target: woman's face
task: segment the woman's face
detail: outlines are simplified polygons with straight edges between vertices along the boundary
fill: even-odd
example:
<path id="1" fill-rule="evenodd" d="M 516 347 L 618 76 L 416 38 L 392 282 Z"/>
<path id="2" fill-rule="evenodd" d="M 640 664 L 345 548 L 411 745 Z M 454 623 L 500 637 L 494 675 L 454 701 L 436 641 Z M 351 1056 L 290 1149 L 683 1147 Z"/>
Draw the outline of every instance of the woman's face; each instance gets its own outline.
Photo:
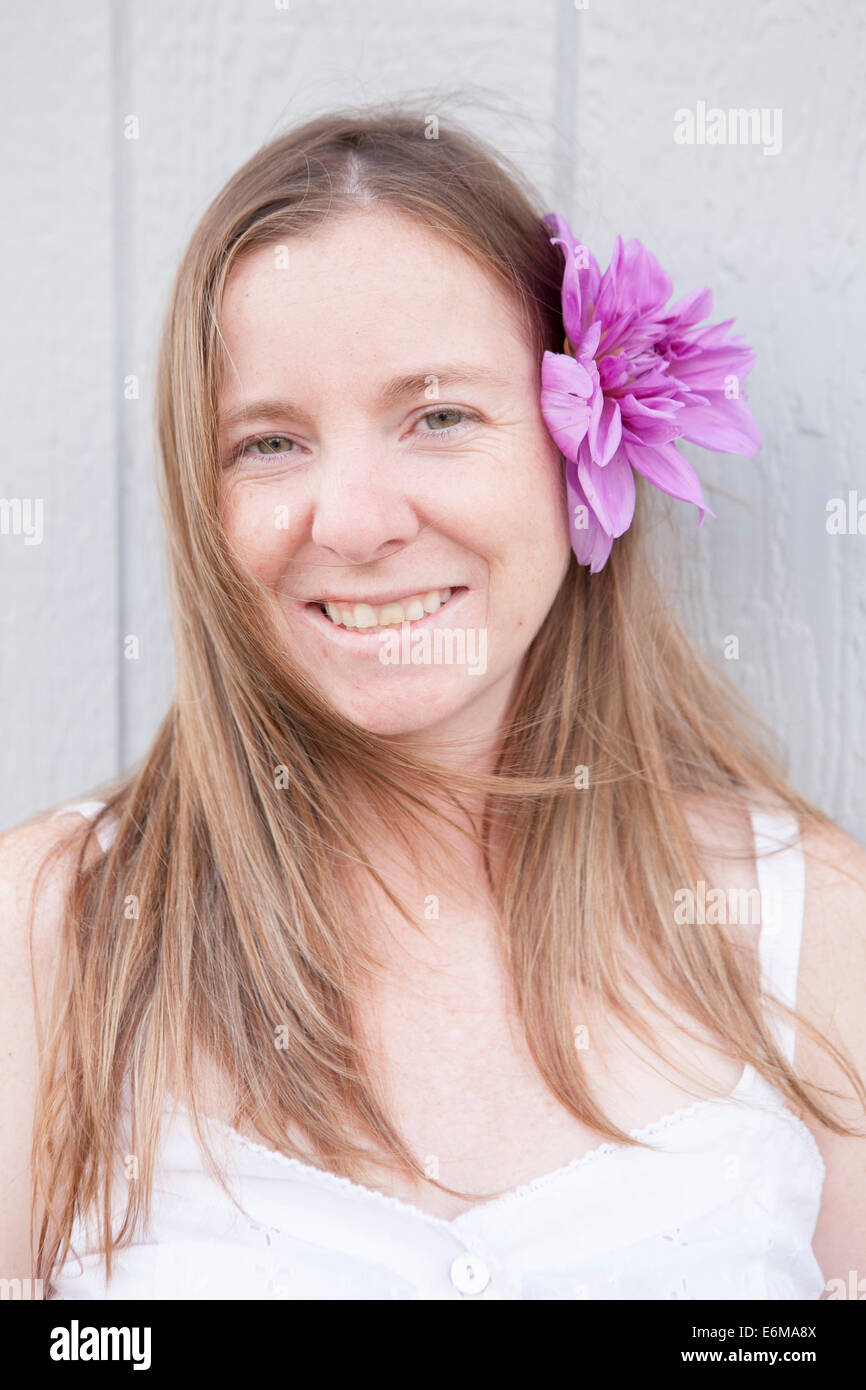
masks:
<path id="1" fill-rule="evenodd" d="M 264 585 L 286 656 L 304 671 L 345 718 L 376 734 L 493 736 L 513 694 L 522 659 L 554 600 L 571 557 L 561 459 L 539 412 L 539 364 L 508 297 L 486 271 L 449 242 L 396 211 L 376 207 L 342 215 L 310 235 L 248 253 L 231 271 L 224 298 L 220 325 L 226 349 L 219 408 L 223 522 L 236 561 Z"/>

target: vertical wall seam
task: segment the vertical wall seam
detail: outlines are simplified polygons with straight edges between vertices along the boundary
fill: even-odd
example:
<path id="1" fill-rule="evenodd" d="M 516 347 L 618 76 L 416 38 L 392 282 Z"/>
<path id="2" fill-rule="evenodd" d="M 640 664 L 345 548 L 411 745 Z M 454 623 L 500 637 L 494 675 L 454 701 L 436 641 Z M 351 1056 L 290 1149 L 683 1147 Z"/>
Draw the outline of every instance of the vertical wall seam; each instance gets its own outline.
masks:
<path id="1" fill-rule="evenodd" d="M 130 287 L 129 263 L 130 189 L 129 157 L 131 153 L 124 135 L 124 117 L 129 113 L 128 7 L 124 0 L 107 0 L 110 74 L 109 82 L 110 130 L 109 168 L 112 187 L 112 257 L 114 402 L 115 540 L 114 572 L 115 584 L 114 684 L 116 701 L 115 728 L 115 774 L 124 770 L 127 751 L 127 684 L 123 646 L 124 625 L 127 613 L 127 527 L 126 523 L 127 479 L 130 463 L 129 434 L 123 385 L 124 376 L 134 368 L 127 356 L 129 340 L 126 297 Z"/>
<path id="2" fill-rule="evenodd" d="M 554 135 L 556 146 L 554 153 L 554 179 L 555 209 L 569 219 L 576 215 L 576 208 L 573 201 L 577 184 L 577 127 L 578 93 L 577 83 L 580 16 L 574 0 L 557 0 L 556 22 L 554 28 L 556 44 L 555 67 Z"/>

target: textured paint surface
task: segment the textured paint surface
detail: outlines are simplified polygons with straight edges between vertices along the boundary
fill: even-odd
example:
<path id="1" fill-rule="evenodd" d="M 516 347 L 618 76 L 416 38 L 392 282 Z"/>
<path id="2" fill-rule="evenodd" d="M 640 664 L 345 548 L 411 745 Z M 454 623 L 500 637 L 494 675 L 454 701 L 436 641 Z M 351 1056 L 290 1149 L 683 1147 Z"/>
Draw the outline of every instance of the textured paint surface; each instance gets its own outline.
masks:
<path id="1" fill-rule="evenodd" d="M 759 354 L 747 391 L 766 446 L 754 462 L 688 449 L 718 516 L 697 533 L 693 510 L 662 507 L 653 542 L 689 629 L 752 699 L 787 751 L 794 782 L 853 834 L 866 839 L 866 536 L 827 534 L 826 503 L 853 490 L 865 499 L 862 246 L 864 97 L 859 68 L 866 18 L 855 4 L 605 0 L 407 5 L 390 1 L 290 0 L 286 6 L 237 0 L 64 5 L 52 0 L 0 15 L 4 159 L 3 447 L 0 498 L 43 498 L 44 534 L 39 546 L 0 534 L 0 580 L 3 592 L 0 685 L 5 737 L 0 822 L 4 826 L 86 791 L 143 754 L 170 698 L 173 676 L 159 513 L 153 477 L 152 392 L 157 333 L 176 259 L 210 197 L 259 144 L 287 125 L 328 107 L 423 92 L 479 131 L 515 160 L 606 265 L 615 235 L 639 236 L 673 276 L 676 296 L 706 282 L 716 290 L 715 319 L 730 317 Z M 783 146 L 774 156 L 755 145 L 675 143 L 674 112 L 707 107 L 781 109 Z M 724 660 L 726 638 L 739 641 L 739 659 Z M 138 659 L 123 656 L 129 636 L 139 639 Z M 138 139 L 125 138 L 131 114 L 138 119 Z M 683 558 L 669 566 L 675 539 Z"/>

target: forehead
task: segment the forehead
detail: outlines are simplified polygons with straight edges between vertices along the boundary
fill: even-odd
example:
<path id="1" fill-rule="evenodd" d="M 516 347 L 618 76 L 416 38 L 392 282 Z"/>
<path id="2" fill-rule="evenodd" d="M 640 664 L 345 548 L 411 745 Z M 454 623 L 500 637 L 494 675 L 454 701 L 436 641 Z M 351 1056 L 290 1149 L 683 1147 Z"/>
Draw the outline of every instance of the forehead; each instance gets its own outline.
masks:
<path id="1" fill-rule="evenodd" d="M 234 370 L 226 373 L 227 359 L 222 361 L 225 390 L 238 387 L 236 372 L 246 388 L 275 372 L 309 373 L 326 367 L 344 372 L 402 366 L 407 359 L 439 361 L 450 356 L 490 363 L 507 354 L 532 353 L 516 300 L 494 274 L 446 238 L 393 209 L 374 208 L 345 213 L 308 234 L 258 248 L 241 257 L 228 276 L 221 307 L 220 330 Z"/>

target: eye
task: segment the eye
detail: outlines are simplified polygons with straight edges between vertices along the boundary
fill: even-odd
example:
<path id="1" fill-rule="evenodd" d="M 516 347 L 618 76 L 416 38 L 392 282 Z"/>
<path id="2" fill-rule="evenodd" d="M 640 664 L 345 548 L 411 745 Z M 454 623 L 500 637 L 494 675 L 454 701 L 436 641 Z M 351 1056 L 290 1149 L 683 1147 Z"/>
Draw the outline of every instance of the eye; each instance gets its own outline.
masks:
<path id="1" fill-rule="evenodd" d="M 472 413 L 459 408 L 440 407 L 420 417 L 418 422 L 420 426 L 424 421 L 425 427 L 421 432 L 442 435 L 449 435 L 466 429 L 468 424 L 477 421 L 478 417 Z M 454 423 L 455 419 L 459 422 Z"/>
<path id="2" fill-rule="evenodd" d="M 294 446 L 294 441 L 287 436 L 273 435 L 271 436 L 261 436 L 243 441 L 236 450 L 235 457 L 246 456 L 259 459 L 280 454 L 291 452 L 293 447 L 279 448 L 280 444 Z M 258 452 L 261 445 L 262 451 Z"/>

